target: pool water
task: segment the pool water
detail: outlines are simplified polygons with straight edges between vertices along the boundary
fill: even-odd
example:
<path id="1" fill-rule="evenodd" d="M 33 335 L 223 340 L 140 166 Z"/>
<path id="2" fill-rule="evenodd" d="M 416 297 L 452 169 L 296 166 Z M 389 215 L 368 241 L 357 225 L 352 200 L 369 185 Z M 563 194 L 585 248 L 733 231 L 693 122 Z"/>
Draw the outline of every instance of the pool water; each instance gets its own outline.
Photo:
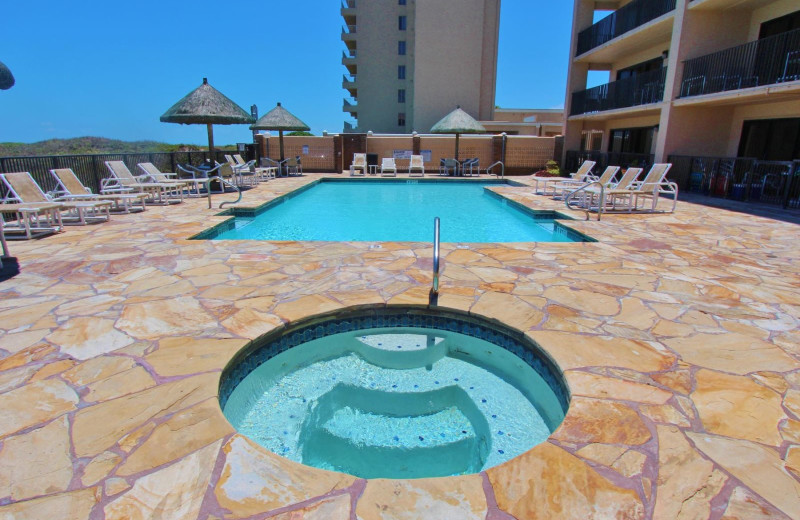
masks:
<path id="1" fill-rule="evenodd" d="M 346 241 L 428 241 L 432 239 L 434 217 L 441 217 L 441 242 L 572 242 L 580 239 L 554 221 L 551 214 L 546 218 L 539 218 L 514 206 L 504 199 L 488 191 L 484 187 L 503 183 L 422 181 L 377 181 L 321 182 L 297 195 L 285 198 L 255 217 L 236 217 L 234 228 L 220 233 L 213 238 L 218 240 L 245 239 L 263 240 Z"/>
<path id="2" fill-rule="evenodd" d="M 394 327 L 338 333 L 301 343 L 260 364 L 238 383 L 224 402 L 223 411 L 234 428 L 275 453 L 304 464 L 350 474 L 363 478 L 418 478 L 475 473 L 501 463 L 544 441 L 564 418 L 564 406 L 547 382 L 532 366 L 504 348 L 481 339 L 450 331 L 408 327 Z"/>

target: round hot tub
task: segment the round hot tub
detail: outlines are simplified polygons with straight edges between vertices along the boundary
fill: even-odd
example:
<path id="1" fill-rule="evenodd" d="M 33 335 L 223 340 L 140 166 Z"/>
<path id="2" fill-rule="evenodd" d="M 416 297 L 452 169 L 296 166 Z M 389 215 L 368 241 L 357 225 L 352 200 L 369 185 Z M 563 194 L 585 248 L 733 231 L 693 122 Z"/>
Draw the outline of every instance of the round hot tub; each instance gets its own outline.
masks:
<path id="1" fill-rule="evenodd" d="M 221 375 L 220 402 L 227 419 L 241 433 L 275 453 L 301 463 L 366 478 L 421 478 L 475 473 L 504 462 L 543 442 L 563 420 L 570 399 L 562 374 L 550 357 L 520 332 L 471 316 L 414 309 L 382 308 L 308 320 L 270 335 L 238 354 Z"/>

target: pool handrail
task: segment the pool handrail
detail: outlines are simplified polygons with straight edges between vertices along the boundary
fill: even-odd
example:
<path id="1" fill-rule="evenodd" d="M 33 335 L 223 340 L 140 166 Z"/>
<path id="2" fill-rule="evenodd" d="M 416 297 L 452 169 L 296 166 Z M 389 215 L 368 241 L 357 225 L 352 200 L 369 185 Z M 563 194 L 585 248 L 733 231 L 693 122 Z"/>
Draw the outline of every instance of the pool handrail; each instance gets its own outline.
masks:
<path id="1" fill-rule="evenodd" d="M 429 302 L 432 306 L 438 304 L 439 280 L 440 258 L 440 221 L 439 217 L 434 217 L 434 230 L 433 253 L 433 272 L 432 285 L 429 297 Z"/>

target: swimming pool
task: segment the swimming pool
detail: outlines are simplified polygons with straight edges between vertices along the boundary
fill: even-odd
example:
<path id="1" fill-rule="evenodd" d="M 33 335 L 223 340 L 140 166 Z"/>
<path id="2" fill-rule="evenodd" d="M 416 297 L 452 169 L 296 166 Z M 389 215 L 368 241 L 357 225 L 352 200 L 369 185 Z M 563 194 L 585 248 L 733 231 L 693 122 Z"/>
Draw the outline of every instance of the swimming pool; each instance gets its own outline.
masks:
<path id="1" fill-rule="evenodd" d="M 367 478 L 418 478 L 476 473 L 517 456 L 545 440 L 563 420 L 569 400 L 560 372 L 541 350 L 475 318 L 395 311 L 329 320 L 286 333 L 235 362 L 224 371 L 219 397 L 226 417 L 238 431 L 277 454 L 308 465 Z"/>
<path id="2" fill-rule="evenodd" d="M 434 216 L 441 218 L 441 242 L 564 242 L 585 241 L 583 237 L 556 222 L 552 211 L 541 215 L 523 208 L 485 189 L 487 186 L 508 184 L 502 181 L 491 182 L 418 180 L 364 180 L 342 181 L 319 182 L 300 192 L 278 199 L 259 214 L 246 216 L 237 213 L 233 224 L 206 237 L 218 240 L 244 240 L 427 241 L 431 241 Z"/>

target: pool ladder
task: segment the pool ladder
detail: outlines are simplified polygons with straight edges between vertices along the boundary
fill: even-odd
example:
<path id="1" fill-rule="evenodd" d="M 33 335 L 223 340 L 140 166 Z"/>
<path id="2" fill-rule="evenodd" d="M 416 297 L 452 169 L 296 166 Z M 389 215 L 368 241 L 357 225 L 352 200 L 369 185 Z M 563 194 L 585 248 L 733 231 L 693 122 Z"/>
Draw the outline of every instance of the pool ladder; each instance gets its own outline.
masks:
<path id="1" fill-rule="evenodd" d="M 439 281 L 440 257 L 440 221 L 439 217 L 434 217 L 434 230 L 433 253 L 433 271 L 432 286 L 429 295 L 429 305 L 438 305 Z"/>
<path id="2" fill-rule="evenodd" d="M 493 174 L 497 177 L 504 178 L 504 171 L 505 167 L 503 162 L 501 161 L 497 161 L 486 168 L 486 170 L 487 175 L 489 174 Z M 489 170 L 491 170 L 497 166 L 500 166 L 500 174 L 493 173 Z"/>
<path id="3" fill-rule="evenodd" d="M 588 202 L 585 206 L 573 205 L 571 203 L 576 194 L 585 191 L 588 187 L 596 185 L 600 187 L 597 211 L 597 220 L 600 222 L 603 210 L 603 206 L 605 203 L 605 198 L 604 196 L 605 188 L 604 184 L 598 181 L 593 181 L 582 186 L 569 193 L 564 197 L 564 201 L 567 208 L 573 210 L 581 210 L 586 212 L 586 221 L 590 220 L 590 214 L 591 208 Z"/>
<path id="4" fill-rule="evenodd" d="M 234 201 L 225 201 L 219 204 L 220 210 L 224 205 L 229 204 L 235 204 L 241 201 L 242 197 L 242 193 L 238 186 L 233 184 L 219 176 L 214 176 L 209 178 L 205 182 L 205 187 L 207 192 L 208 198 L 208 208 L 211 209 L 212 207 L 210 183 L 215 180 L 219 181 L 222 187 L 222 193 L 224 193 L 224 186 L 226 185 L 231 187 L 235 189 L 238 194 L 238 198 Z"/>

